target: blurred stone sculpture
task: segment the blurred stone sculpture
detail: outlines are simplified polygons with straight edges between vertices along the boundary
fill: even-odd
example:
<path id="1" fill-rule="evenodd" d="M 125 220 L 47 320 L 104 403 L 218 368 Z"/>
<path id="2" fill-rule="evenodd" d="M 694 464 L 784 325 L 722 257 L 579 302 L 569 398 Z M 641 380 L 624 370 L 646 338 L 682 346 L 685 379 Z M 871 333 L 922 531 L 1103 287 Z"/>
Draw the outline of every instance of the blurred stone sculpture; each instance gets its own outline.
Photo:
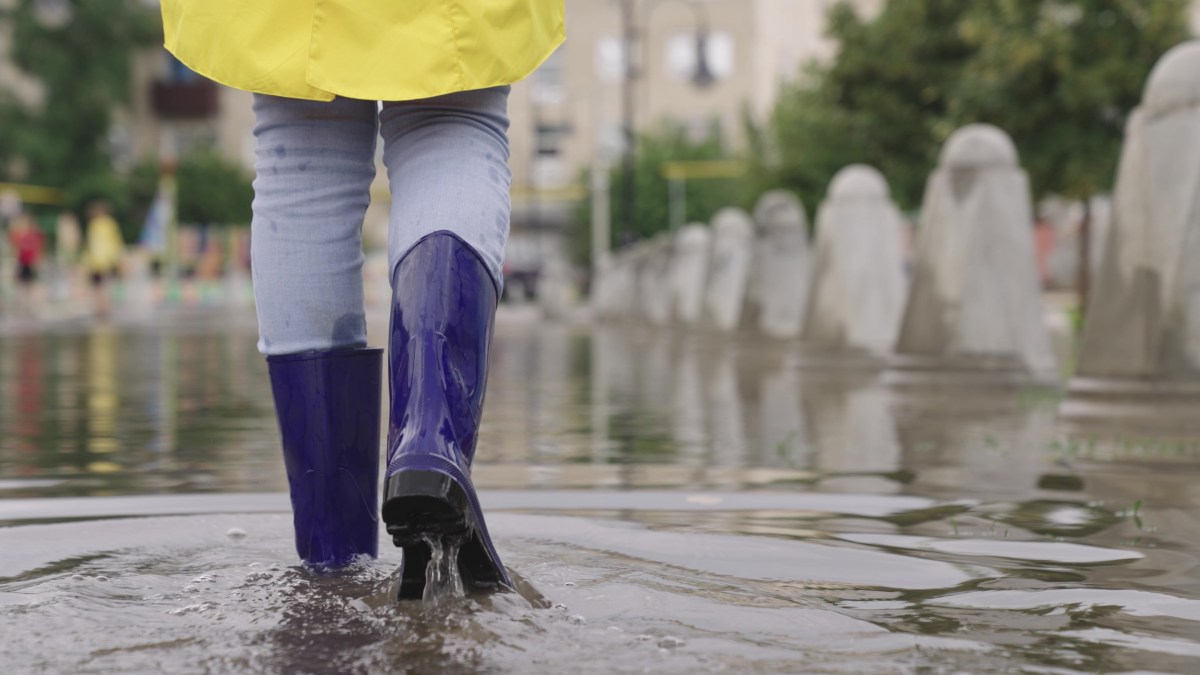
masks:
<path id="1" fill-rule="evenodd" d="M 636 288 L 637 282 L 635 261 L 631 249 L 614 253 L 607 261 L 597 276 L 593 293 L 593 304 L 596 315 L 602 319 L 618 319 L 631 317 L 636 306 Z"/>
<path id="2" fill-rule="evenodd" d="M 1033 238 L 1033 219 L 1029 183 L 1010 137 L 994 126 L 973 123 L 954 133 L 941 151 L 939 165 L 927 183 L 916 249 L 914 274 L 897 344 L 896 368 L 891 379 L 895 383 L 941 377 L 949 371 L 958 382 L 969 376 L 990 383 L 1022 383 L 1031 381 L 1054 381 L 1058 370 L 1044 322 Z"/>
<path id="3" fill-rule="evenodd" d="M 817 346 L 837 350 L 858 350 L 876 353 L 889 353 L 895 344 L 904 307 L 907 287 L 901 240 L 904 218 L 891 199 L 887 182 L 877 170 L 862 164 L 843 168 L 831 183 L 828 196 L 818 211 L 814 272 L 803 332 L 804 341 Z"/>
<path id="4" fill-rule="evenodd" d="M 799 336 L 808 292 L 810 265 L 807 218 L 800 200 L 791 192 L 784 190 L 773 190 L 762 195 L 755 208 L 754 218 L 757 228 L 757 239 L 748 295 L 755 308 L 757 327 L 763 334 L 778 338 L 794 338 Z"/>
<path id="5" fill-rule="evenodd" d="M 690 224 L 680 229 L 675 238 L 675 247 L 671 273 L 672 308 L 675 320 L 684 326 L 696 326 L 701 319 L 705 292 L 705 286 L 708 275 L 711 239 L 708 227 L 702 224 Z"/>
<path id="6" fill-rule="evenodd" d="M 1130 116 L 1117 179 L 1113 217 L 1101 270 L 1091 295 L 1079 359 L 1078 377 L 1071 383 L 1072 398 L 1064 403 L 1065 415 L 1100 415 L 1114 414 L 1118 400 L 1164 394 L 1200 397 L 1200 264 L 1200 158 L 1200 39 L 1179 45 L 1162 57 L 1148 80 L 1142 103 Z M 1194 415 L 1195 397 L 1179 410 L 1187 417 Z M 1101 399 L 1089 403 L 1078 396 L 1098 395 Z"/>
<path id="7" fill-rule="evenodd" d="M 709 277 L 705 297 L 705 317 L 708 325 L 722 332 L 731 332 L 737 328 L 741 318 L 750 268 L 754 241 L 753 224 L 748 214 L 738 208 L 727 208 L 718 212 L 713 219 L 713 236 Z"/>
<path id="8" fill-rule="evenodd" d="M 638 286 L 638 300 L 641 306 L 641 316 L 652 325 L 660 327 L 668 325 L 671 318 L 671 274 L 672 242 L 668 234 L 662 234 L 654 238 L 639 243 Z"/>

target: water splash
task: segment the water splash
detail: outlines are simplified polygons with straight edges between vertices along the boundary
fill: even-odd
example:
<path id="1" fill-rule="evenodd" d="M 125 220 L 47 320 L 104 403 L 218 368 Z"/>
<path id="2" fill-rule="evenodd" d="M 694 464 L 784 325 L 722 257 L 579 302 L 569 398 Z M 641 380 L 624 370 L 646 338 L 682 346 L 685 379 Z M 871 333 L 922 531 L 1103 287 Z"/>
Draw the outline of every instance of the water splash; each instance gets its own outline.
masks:
<path id="1" fill-rule="evenodd" d="M 463 584 L 458 566 L 458 556 L 461 541 L 429 534 L 425 534 L 422 539 L 430 547 L 431 555 L 425 573 L 426 582 L 422 598 L 426 602 L 434 602 L 447 598 L 459 598 L 465 595 Z"/>

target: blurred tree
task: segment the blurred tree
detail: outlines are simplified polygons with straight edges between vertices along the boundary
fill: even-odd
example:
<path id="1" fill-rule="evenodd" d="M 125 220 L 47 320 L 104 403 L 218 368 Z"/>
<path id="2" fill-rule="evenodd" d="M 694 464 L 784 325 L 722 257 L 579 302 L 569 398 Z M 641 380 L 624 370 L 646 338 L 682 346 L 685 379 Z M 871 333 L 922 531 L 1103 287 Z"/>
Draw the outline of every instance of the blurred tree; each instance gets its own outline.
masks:
<path id="1" fill-rule="evenodd" d="M 209 147 L 189 153 L 180 162 L 177 175 L 178 207 L 178 216 L 181 222 L 196 224 L 250 225 L 253 190 L 251 178 L 239 164 L 226 159 Z"/>
<path id="2" fill-rule="evenodd" d="M 20 174 L 4 177 L 64 188 L 73 202 L 104 196 L 123 208 L 126 201 L 119 178 L 113 174 L 108 140 L 114 111 L 128 104 L 130 98 L 131 58 L 136 49 L 156 43 L 161 37 L 161 25 L 156 11 L 142 0 L 19 0 L 1 16 L 12 24 L 12 62 L 42 84 L 43 97 L 36 109 L 29 109 L 10 97 L 0 97 L 0 128 L 11 130 L 0 149 L 0 172 L 11 173 L 13 167 L 20 167 Z"/>
<path id="3" fill-rule="evenodd" d="M 226 159 L 211 147 L 201 147 L 186 154 L 179 162 L 176 175 L 177 217 L 182 224 L 197 225 L 247 226 L 250 222 L 253 195 L 252 178 L 241 165 Z M 160 184 L 161 164 L 154 160 L 146 160 L 137 164 L 124 179 L 122 195 L 126 197 L 129 204 L 127 219 L 119 221 L 126 241 L 137 241 Z"/>
<path id="4" fill-rule="evenodd" d="M 924 183 L 947 136 L 963 124 L 988 121 L 1011 133 L 1038 196 L 1054 193 L 1079 198 L 1110 188 L 1128 111 L 1138 103 L 1144 82 L 1157 59 L 1168 49 L 1189 36 L 1186 0 L 892 0 L 873 21 L 862 21 L 846 3 L 835 6 L 830 13 L 830 36 L 842 45 L 830 65 L 809 70 L 806 77 L 781 95 L 764 128 L 751 129 L 753 182 L 758 190 L 781 186 L 795 189 L 812 209 L 836 171 L 850 163 L 865 162 L 883 170 L 903 208 L 919 208 Z"/>
<path id="5" fill-rule="evenodd" d="M 1128 114 L 1138 103 L 1151 68 L 1167 50 L 1189 37 L 1188 12 L 1191 0 L 979 0 L 962 25 L 962 34 L 978 51 L 964 69 L 958 89 L 954 118 L 986 121 L 1005 129 L 1014 139 L 1037 196 L 1057 194 L 1081 200 L 1085 207 L 1078 240 L 1078 260 L 1091 260 L 1091 197 L 1112 187 Z M 1085 311 L 1090 290 L 1090 265 L 1079 264 L 1077 283 L 1080 312 Z"/>
<path id="6" fill-rule="evenodd" d="M 662 173 L 663 164 L 676 161 L 726 160 L 734 157 L 725 147 L 715 126 L 701 139 L 692 139 L 685 128 L 678 124 L 664 123 L 658 130 L 640 137 L 634 173 L 636 182 L 635 231 L 625 233 L 614 219 L 611 245 L 619 246 L 634 240 L 650 237 L 669 228 L 669 183 Z M 685 183 L 686 211 L 684 222 L 707 221 L 721 208 L 741 203 L 744 189 L 742 182 L 734 179 L 702 179 Z M 590 263 L 591 243 L 590 233 L 591 204 L 590 197 L 580 203 L 575 220 L 578 224 L 570 235 L 570 252 L 573 262 L 585 267 Z M 612 215 L 620 214 L 618 203 L 623 172 L 618 167 L 611 172 L 610 206 Z M 589 176 L 586 172 L 581 184 L 590 185 Z"/>
<path id="7" fill-rule="evenodd" d="M 986 120 L 1011 134 L 1038 195 L 1054 193 L 1081 200 L 1111 188 L 1129 111 L 1137 105 L 1151 68 L 1166 51 L 1189 37 L 1187 0 L 978 0 L 961 26 L 962 35 L 977 53 L 964 67 L 951 116 L 961 122 Z"/>
<path id="8" fill-rule="evenodd" d="M 862 21 L 849 4 L 839 3 L 830 10 L 829 36 L 841 45 L 837 57 L 826 67 L 811 67 L 799 82 L 783 91 L 765 128 L 750 130 L 752 182 L 757 192 L 780 186 L 795 190 L 810 210 L 815 208 L 836 171 L 857 161 L 877 167 L 889 178 L 896 199 L 906 208 L 918 207 L 929 168 L 935 163 L 940 145 L 955 127 L 948 117 L 964 65 L 977 49 L 965 40 L 960 27 L 972 4 L 958 0 L 890 0 L 874 20 Z"/>

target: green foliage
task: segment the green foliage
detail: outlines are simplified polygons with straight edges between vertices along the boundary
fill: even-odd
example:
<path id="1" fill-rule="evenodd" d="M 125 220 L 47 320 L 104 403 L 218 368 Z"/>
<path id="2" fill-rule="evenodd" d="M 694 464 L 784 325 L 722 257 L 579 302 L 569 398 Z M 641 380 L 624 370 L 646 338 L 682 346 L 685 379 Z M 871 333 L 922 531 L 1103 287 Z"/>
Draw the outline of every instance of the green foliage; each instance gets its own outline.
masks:
<path id="1" fill-rule="evenodd" d="M 755 169 L 759 191 L 779 186 L 794 189 L 809 208 L 815 208 L 834 174 L 849 163 L 867 163 L 879 169 L 889 178 L 896 198 L 907 209 L 919 205 L 925 177 L 936 160 L 940 145 L 955 127 L 947 118 L 964 63 L 974 55 L 974 49 L 963 39 L 958 27 L 973 4 L 956 0 L 891 0 L 873 21 L 863 22 L 846 3 L 834 6 L 830 15 L 829 35 L 841 45 L 838 56 L 826 68 L 812 68 L 799 84 L 783 92 L 763 135 L 765 144 L 774 147 Z"/>
<path id="2" fill-rule="evenodd" d="M 21 178 L 34 183 L 64 187 L 77 193 L 80 185 L 91 184 L 97 191 L 111 188 L 101 176 L 112 172 L 107 140 L 114 110 L 128 102 L 130 93 L 131 59 L 135 49 L 156 43 L 161 35 L 157 13 L 140 0 L 69 0 L 71 20 L 61 27 L 42 26 L 37 19 L 34 0 L 20 0 L 9 16 L 12 28 L 12 62 L 43 84 L 45 101 L 37 110 L 27 110 L 10 98 L 0 100 L 0 128 L 19 129 L 0 150 L 0 168 L 7 170 L 16 158 L 27 170 Z"/>
<path id="3" fill-rule="evenodd" d="M 1188 38 L 1187 15 L 1190 0 L 988 0 L 976 3 L 960 30 L 978 53 L 966 66 L 958 89 L 957 118 L 987 121 L 1009 131 L 1021 152 L 1024 165 L 1039 193 L 1056 193 L 1080 199 L 1111 188 L 1129 111 L 1138 104 L 1149 70 L 1167 49 Z"/>
<path id="4" fill-rule="evenodd" d="M 715 127 L 702 139 L 692 139 L 685 128 L 677 124 L 664 123 L 657 131 L 640 136 L 634 172 L 635 190 L 634 225 L 632 231 L 627 231 L 620 222 L 623 177 L 624 173 L 620 167 L 610 173 L 610 205 L 612 221 L 612 246 L 617 246 L 632 240 L 647 238 L 669 229 L 669 184 L 662 174 L 663 164 L 675 161 L 700 161 L 733 159 L 733 155 L 724 147 Z M 740 203 L 744 194 L 741 180 L 724 178 L 688 180 L 685 185 L 686 211 L 684 222 L 707 221 L 721 208 Z M 575 263 L 586 266 L 591 260 L 591 197 L 581 202 L 575 218 L 576 225 L 570 235 L 570 254 Z M 585 173 L 582 184 L 590 185 L 589 174 Z"/>
<path id="5" fill-rule="evenodd" d="M 177 175 L 178 217 L 181 222 L 196 224 L 249 225 L 251 218 L 251 207 L 253 192 L 251 179 L 240 165 L 224 158 L 212 149 L 204 149 L 190 153 L 181 160 Z"/>
<path id="6" fill-rule="evenodd" d="M 1145 80 L 1158 57 L 1187 36 L 1187 0 L 890 0 L 877 18 L 864 22 L 844 3 L 831 10 L 830 36 L 841 44 L 839 54 L 827 67 L 811 69 L 800 83 L 783 92 L 765 128 L 751 130 L 752 183 L 757 190 L 788 186 L 813 207 L 838 169 L 858 161 L 884 171 L 902 208 L 918 208 L 926 179 L 946 138 L 957 128 L 971 122 L 990 122 L 1012 134 L 1038 195 L 1053 193 L 1082 197 L 1110 187 L 1128 111 L 1137 104 Z"/>

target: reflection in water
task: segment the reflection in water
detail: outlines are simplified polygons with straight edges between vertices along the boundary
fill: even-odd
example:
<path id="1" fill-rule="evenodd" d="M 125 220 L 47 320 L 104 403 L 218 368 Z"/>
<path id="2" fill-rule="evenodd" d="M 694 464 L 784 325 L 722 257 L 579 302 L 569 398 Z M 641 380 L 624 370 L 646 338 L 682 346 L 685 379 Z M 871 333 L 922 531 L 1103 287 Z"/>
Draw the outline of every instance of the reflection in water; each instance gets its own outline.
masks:
<path id="1" fill-rule="evenodd" d="M 697 470 L 702 470 L 708 463 L 709 436 L 706 427 L 706 405 L 700 363 L 702 358 L 694 341 L 688 340 L 679 346 L 674 377 L 674 389 L 670 396 L 671 405 L 669 411 L 673 421 L 671 435 L 680 455 L 679 462 Z"/>
<path id="2" fill-rule="evenodd" d="M 42 351 L 41 343 L 33 336 L 24 336 L 19 339 L 16 351 L 15 376 L 9 379 L 12 389 L 9 399 L 13 408 L 12 418 L 15 422 L 14 429 L 16 437 L 13 450 L 20 456 L 31 458 L 37 454 L 37 438 L 43 434 L 43 402 L 45 377 L 43 372 Z"/>
<path id="3" fill-rule="evenodd" d="M 0 476 L 38 475 L 59 478 L 37 489 L 41 494 L 101 494 L 114 492 L 195 491 L 210 483 L 224 489 L 278 488 L 284 483 L 279 471 L 264 367 L 254 348 L 253 335 L 245 331 L 223 332 L 223 327 L 204 320 L 197 325 L 184 323 L 178 331 L 152 326 L 99 325 L 84 333 L 68 327 L 61 332 L 0 338 L 0 368 L 6 389 L 0 409 Z"/>
<path id="4" fill-rule="evenodd" d="M 714 354 L 707 374 L 705 408 L 708 414 L 710 434 L 713 451 L 712 464 L 716 466 L 744 466 L 747 459 L 747 433 L 743 410 L 743 399 L 740 395 L 734 353 L 726 348 Z"/>
<path id="5" fill-rule="evenodd" d="M 1014 395 L 1009 392 L 958 394 L 952 391 L 927 394 L 910 393 L 896 404 L 900 438 L 905 449 L 904 467 L 916 471 L 922 483 L 959 493 L 966 492 L 977 495 L 1026 494 L 1036 489 L 1042 474 L 1051 468 L 1046 451 L 1047 442 L 1054 437 L 1055 410 L 1047 406 L 1029 409 L 1019 406 Z"/>
<path id="6" fill-rule="evenodd" d="M 120 447 L 118 436 L 118 415 L 119 393 L 117 387 L 118 368 L 117 357 L 117 336 L 110 326 L 104 325 L 94 330 L 88 337 L 85 386 L 87 431 L 85 448 L 90 457 L 86 467 L 87 471 L 95 473 L 110 473 L 118 471 L 122 468 L 110 458 Z"/>
<path id="7" fill-rule="evenodd" d="M 250 321 L 204 316 L 158 325 L 116 325 L 0 339 L 0 629 L 5 672 L 210 670 L 340 672 L 507 670 L 512 671 L 904 671 L 1199 671 L 1200 484 L 1195 439 L 1077 439 L 1056 426 L 1053 403 L 1017 393 L 892 391 L 869 373 L 797 369 L 793 345 L 608 327 L 589 331 L 502 316 L 498 327 L 475 477 L 502 555 L 549 603 L 513 596 L 398 606 L 385 599 L 400 554 L 393 550 L 345 575 L 319 576 L 295 568 L 269 390 Z"/>
<path id="8" fill-rule="evenodd" d="M 759 379 L 758 393 L 759 397 L 758 434 L 756 465 L 764 466 L 807 467 L 810 461 L 808 454 L 811 447 L 804 419 L 801 415 L 799 371 L 782 364 L 773 364 L 776 366 L 764 371 Z"/>

